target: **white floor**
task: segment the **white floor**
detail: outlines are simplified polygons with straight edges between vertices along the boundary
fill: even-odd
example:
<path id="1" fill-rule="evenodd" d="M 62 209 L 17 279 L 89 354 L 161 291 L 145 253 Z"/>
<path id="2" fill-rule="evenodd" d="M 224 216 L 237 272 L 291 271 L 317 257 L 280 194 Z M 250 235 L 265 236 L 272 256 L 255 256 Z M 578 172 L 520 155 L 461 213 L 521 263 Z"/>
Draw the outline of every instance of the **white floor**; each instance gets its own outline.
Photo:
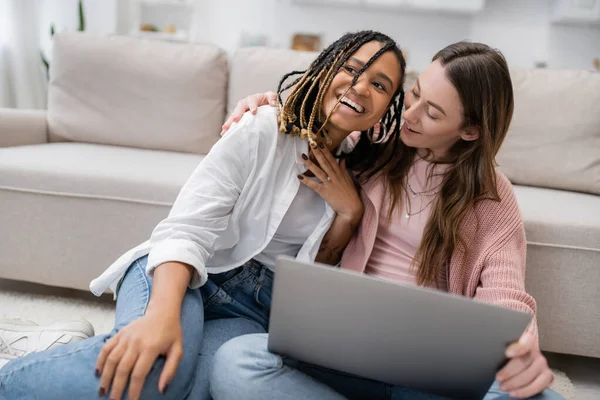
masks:
<path id="1" fill-rule="evenodd" d="M 112 296 L 108 295 L 98 298 L 89 293 L 70 289 L 61 289 L 32 284 L 4 280 L 0 280 L 0 318 L 20 318 L 29 319 L 40 324 L 47 324 L 62 320 L 81 317 L 90 321 L 95 328 L 97 334 L 109 332 L 113 326 L 114 318 L 114 304 Z M 568 400 L 600 400 L 600 359 L 554 354 L 547 354 L 548 359 L 551 367 L 564 372 L 574 385 L 574 391 L 565 379 L 558 376 L 556 381 L 566 390 L 564 393 Z"/>

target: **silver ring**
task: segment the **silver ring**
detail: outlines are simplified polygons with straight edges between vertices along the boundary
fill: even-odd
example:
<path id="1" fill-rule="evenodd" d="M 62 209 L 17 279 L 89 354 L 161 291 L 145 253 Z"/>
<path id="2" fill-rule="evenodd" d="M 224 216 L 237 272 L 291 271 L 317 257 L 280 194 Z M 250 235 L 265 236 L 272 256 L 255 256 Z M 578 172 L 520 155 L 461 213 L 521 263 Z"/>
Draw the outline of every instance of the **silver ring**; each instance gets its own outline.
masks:
<path id="1" fill-rule="evenodd" d="M 328 175 L 325 180 L 325 182 L 330 182 L 331 180 L 331 179 Z"/>

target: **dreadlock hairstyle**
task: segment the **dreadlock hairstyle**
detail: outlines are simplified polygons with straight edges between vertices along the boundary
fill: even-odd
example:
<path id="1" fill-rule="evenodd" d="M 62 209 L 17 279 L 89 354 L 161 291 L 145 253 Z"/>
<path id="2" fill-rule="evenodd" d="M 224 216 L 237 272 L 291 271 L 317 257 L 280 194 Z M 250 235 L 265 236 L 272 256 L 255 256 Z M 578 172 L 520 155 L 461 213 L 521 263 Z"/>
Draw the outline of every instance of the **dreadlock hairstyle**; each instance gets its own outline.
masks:
<path id="1" fill-rule="evenodd" d="M 382 127 L 377 134 L 373 128 L 361 133 L 361 139 L 353 152 L 342 156 L 347 158 L 347 166 L 360 175 L 368 170 L 370 177 L 384 167 L 391 159 L 391 152 L 388 160 L 377 160 L 388 146 L 398 147 L 401 112 L 404 99 L 403 87 L 406 64 L 404 57 L 395 41 L 386 35 L 375 31 L 361 31 L 354 33 L 347 33 L 320 53 L 307 70 L 301 71 L 293 71 L 283 76 L 279 84 L 277 93 L 279 109 L 278 122 L 280 131 L 307 140 L 312 147 L 316 147 L 316 140 L 319 135 L 330 142 L 325 126 L 330 116 L 325 114 L 322 104 L 323 99 L 333 79 L 341 68 L 362 45 L 374 41 L 381 43 L 382 47 L 355 75 L 349 88 L 355 85 L 360 75 L 372 65 L 384 52 L 393 51 L 399 62 L 401 71 L 401 83 L 392 98 L 390 107 L 381 120 Z M 282 93 L 292 88 L 286 100 L 282 102 Z M 290 83 L 286 84 L 287 79 L 300 75 Z"/>

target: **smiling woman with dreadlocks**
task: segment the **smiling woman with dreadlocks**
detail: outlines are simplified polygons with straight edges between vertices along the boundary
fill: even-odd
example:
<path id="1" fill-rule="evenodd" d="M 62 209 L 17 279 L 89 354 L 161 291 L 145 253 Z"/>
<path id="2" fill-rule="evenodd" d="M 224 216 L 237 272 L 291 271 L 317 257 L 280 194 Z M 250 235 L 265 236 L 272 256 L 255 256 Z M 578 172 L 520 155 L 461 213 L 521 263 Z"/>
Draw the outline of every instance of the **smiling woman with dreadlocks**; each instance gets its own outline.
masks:
<path id="1" fill-rule="evenodd" d="M 381 120 L 391 131 L 390 147 L 397 146 L 405 61 L 396 43 L 386 35 L 369 30 L 345 35 L 322 52 L 308 70 L 287 74 L 281 82 L 279 93 L 291 91 L 279 109 L 263 106 L 255 116 L 249 113 L 206 156 L 183 187 L 168 217 L 157 225 L 148 241 L 124 254 L 104 273 L 90 284 L 92 291 L 99 295 L 110 287 L 117 295 L 116 326 L 110 333 L 14 359 L 0 369 L 0 398 L 89 399 L 98 396 L 119 399 L 127 394 L 129 399 L 209 399 L 208 378 L 212 356 L 222 343 L 238 335 L 267 332 L 275 256 L 285 255 L 308 261 L 336 258 L 332 251 L 319 250 L 321 242 L 348 242 L 349 226 L 355 227 L 363 212 L 362 204 L 350 175 L 325 148 L 338 153 L 348 149 L 345 139 L 353 131 L 363 131 L 376 142 L 378 138 L 370 128 Z M 373 160 L 381 156 L 385 146 L 371 154 Z"/>

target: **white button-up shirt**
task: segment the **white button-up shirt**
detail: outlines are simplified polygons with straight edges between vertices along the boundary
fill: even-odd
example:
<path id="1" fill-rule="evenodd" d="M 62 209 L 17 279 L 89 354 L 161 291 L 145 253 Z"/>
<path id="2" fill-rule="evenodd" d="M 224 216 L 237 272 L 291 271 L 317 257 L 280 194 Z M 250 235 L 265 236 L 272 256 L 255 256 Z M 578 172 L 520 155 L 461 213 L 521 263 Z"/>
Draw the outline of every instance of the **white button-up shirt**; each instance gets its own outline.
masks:
<path id="1" fill-rule="evenodd" d="M 150 239 L 122 255 L 99 277 L 91 282 L 90 289 L 94 294 L 99 295 L 109 288 L 115 293 L 118 285 L 130 265 L 138 258 L 148 254 L 147 274 L 151 274 L 156 267 L 166 262 L 173 261 L 189 264 L 195 269 L 190 285 L 191 289 L 201 287 L 206 281 L 209 273 L 220 273 L 239 267 L 262 251 L 272 239 L 297 192 L 300 184 L 297 176 L 307 171 L 300 154 L 308 152 L 308 143 L 304 140 L 279 132 L 275 108 L 266 106 L 260 107 L 256 115 L 246 113 L 238 124 L 234 125 L 226 135 L 218 141 L 192 174 L 180 192 L 167 218 L 160 222 L 154 230 Z M 316 257 L 321 240 L 329 228 L 336 214 L 327 203 L 324 213 L 313 233 L 309 236 L 297 255 L 297 259 L 304 261 L 313 261 Z M 347 140 L 342 147 L 351 145 Z"/>

